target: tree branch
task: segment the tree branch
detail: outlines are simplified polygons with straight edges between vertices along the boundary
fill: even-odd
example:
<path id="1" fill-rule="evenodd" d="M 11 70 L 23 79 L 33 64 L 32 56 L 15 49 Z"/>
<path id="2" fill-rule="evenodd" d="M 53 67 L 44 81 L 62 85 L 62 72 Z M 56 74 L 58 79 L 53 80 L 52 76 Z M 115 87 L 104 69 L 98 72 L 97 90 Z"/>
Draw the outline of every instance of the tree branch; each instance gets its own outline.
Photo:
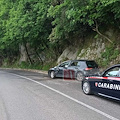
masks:
<path id="1" fill-rule="evenodd" d="M 97 21 L 95 21 L 95 23 L 96 27 L 92 30 L 95 31 L 101 36 L 106 39 L 111 43 L 113 43 L 111 39 L 110 39 L 99 31 Z"/>

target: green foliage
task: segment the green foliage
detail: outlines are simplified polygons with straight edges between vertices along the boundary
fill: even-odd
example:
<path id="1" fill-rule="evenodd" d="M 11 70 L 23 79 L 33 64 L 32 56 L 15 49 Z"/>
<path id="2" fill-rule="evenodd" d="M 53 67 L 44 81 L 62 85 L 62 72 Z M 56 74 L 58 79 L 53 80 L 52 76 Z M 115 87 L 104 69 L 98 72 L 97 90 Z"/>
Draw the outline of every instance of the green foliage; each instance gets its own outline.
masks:
<path id="1" fill-rule="evenodd" d="M 18 65 L 14 67 L 25 69 L 38 69 L 38 70 L 42 69 L 42 65 L 38 63 L 32 65 L 27 62 L 23 62 L 19 65 Z"/>
<path id="2" fill-rule="evenodd" d="M 53 18 L 52 25 L 54 26 L 50 35 L 49 38 L 51 41 L 56 42 L 56 41 L 60 43 L 60 44 L 63 43 L 64 45 L 64 41 L 67 41 L 71 43 L 72 41 L 70 38 L 76 34 L 81 37 L 87 36 L 86 35 L 86 33 L 89 32 L 89 29 L 93 29 L 96 28 L 96 22 L 101 28 L 105 23 L 106 27 L 108 24 L 109 26 L 112 25 L 119 29 L 119 25 L 120 25 L 119 21 L 120 17 L 120 11 L 119 7 L 120 1 L 118 0 L 112 0 L 108 1 L 104 0 L 70 0 L 63 0 L 65 1 L 60 3 L 62 4 L 51 5 L 49 9 L 48 10 L 48 16 Z"/>
<path id="3" fill-rule="evenodd" d="M 34 64 L 32 65 L 27 62 L 23 62 L 20 64 L 16 63 L 12 64 L 8 64 L 9 62 L 9 60 L 7 59 L 5 59 L 4 64 L 2 67 L 5 68 L 15 68 L 28 69 L 34 69 L 48 71 L 51 67 L 55 66 L 55 62 L 53 62 L 47 63 L 43 65 L 39 63 Z"/>
<path id="4" fill-rule="evenodd" d="M 44 64 L 42 68 L 42 70 L 48 71 L 51 67 L 53 67 L 57 64 L 54 62 L 50 62 L 45 64 Z"/>
<path id="5" fill-rule="evenodd" d="M 120 53 L 120 52 L 117 48 L 116 50 L 114 45 L 111 46 L 107 47 L 106 48 L 105 52 L 102 53 L 101 56 L 103 59 L 102 64 L 103 66 L 107 66 L 108 64 L 109 63 L 113 60 L 117 58 L 117 57 Z"/>
<path id="6" fill-rule="evenodd" d="M 99 28 L 103 28 L 103 25 L 108 26 L 112 26 L 116 27 L 116 29 L 120 30 L 120 11 L 119 7 L 120 1 L 118 0 L 40 0 L 42 1 L 36 0 L 11 0 L 1 0 L 0 3 L 0 52 L 4 54 L 4 58 L 7 57 L 11 59 L 11 56 L 18 56 L 19 50 L 19 45 L 24 44 L 22 45 L 26 45 L 28 42 L 29 44 L 31 49 L 35 50 L 38 53 L 45 51 L 54 51 L 54 55 L 50 55 L 55 57 L 55 58 L 61 53 L 65 46 L 66 45 L 72 44 L 74 41 L 73 37 L 77 36 L 77 38 L 83 38 L 87 36 L 90 30 L 91 31 L 96 27 L 96 23 L 97 23 Z M 105 59 L 113 59 L 118 54 L 117 50 L 113 55 Z M 107 52 L 103 54 L 110 54 L 110 50 Z M 107 55 L 103 55 L 103 57 L 105 56 Z"/>
<path id="7" fill-rule="evenodd" d="M 84 33 L 87 29 L 87 26 L 85 26 L 81 23 L 79 22 L 81 21 L 76 21 L 74 18 L 73 20 L 71 16 L 76 15 L 77 18 L 76 11 L 79 9 L 75 7 L 79 7 L 80 9 L 80 4 L 78 3 L 81 3 L 77 0 L 74 1 L 64 0 L 64 2 L 58 5 L 54 6 L 51 5 L 49 9 L 48 10 L 48 16 L 53 18 L 52 25 L 55 27 L 52 30 L 52 32 L 49 37 L 50 40 L 54 42 L 56 42 L 56 41 L 60 43 L 61 44 L 66 42 L 63 41 L 68 41 L 69 44 L 69 40 L 71 43 L 70 39 L 72 35 L 73 36 L 77 34 L 82 37 L 83 35 L 84 37 Z M 82 0 L 82 4 L 82 6 L 85 1 L 83 2 Z M 77 5 L 76 3 L 77 1 Z M 79 30 L 79 34 L 78 32 Z"/>
<path id="8" fill-rule="evenodd" d="M 48 0 L 42 0 L 41 2 L 32 0 L 25 0 L 17 1 L 13 2 L 8 0 L 1 0 L 0 3 L 0 14 L 1 20 L 0 18 L 0 23 L 2 23 L 0 27 L 1 30 L 0 35 L 0 50 L 2 51 L 8 49 L 13 50 L 13 53 L 17 51 L 18 53 L 19 51 L 19 45 L 21 44 L 25 45 L 25 44 L 29 43 L 30 46 L 38 52 L 42 51 L 43 50 L 47 47 L 48 47 L 49 41 L 47 38 L 48 38 L 52 28 L 51 23 L 51 19 L 47 17 L 47 13 L 49 6 L 50 1 Z M 9 57 L 11 56 L 6 56 Z"/>

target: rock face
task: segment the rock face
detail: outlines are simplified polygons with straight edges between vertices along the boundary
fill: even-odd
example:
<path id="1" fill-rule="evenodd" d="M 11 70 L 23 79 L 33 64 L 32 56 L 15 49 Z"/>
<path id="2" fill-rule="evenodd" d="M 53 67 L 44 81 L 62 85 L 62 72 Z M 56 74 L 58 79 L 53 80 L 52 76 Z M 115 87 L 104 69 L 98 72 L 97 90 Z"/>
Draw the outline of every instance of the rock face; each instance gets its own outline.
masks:
<path id="1" fill-rule="evenodd" d="M 20 57 L 19 63 L 23 62 L 27 62 L 27 58 L 28 59 L 26 51 L 24 45 L 20 45 L 20 54 L 21 52 Z"/>
<path id="2" fill-rule="evenodd" d="M 63 52 L 60 56 L 57 61 L 57 65 L 58 64 L 64 61 L 69 60 L 79 59 L 79 60 L 83 59 L 90 60 L 95 60 L 95 61 L 100 63 L 100 65 L 104 66 L 111 65 L 119 63 L 120 59 L 120 34 L 118 33 L 116 33 L 111 29 L 104 33 L 109 39 L 110 37 L 112 41 L 116 43 L 114 44 L 112 44 L 104 38 L 103 38 L 100 36 L 89 36 L 89 38 L 85 38 L 85 40 L 79 39 L 81 40 L 73 40 L 73 45 L 68 46 Z M 27 62 L 29 57 L 30 58 L 31 58 L 34 63 L 39 62 L 37 61 L 44 63 L 46 61 L 46 57 L 45 53 L 37 53 L 32 49 L 29 46 L 29 44 L 27 45 L 29 56 L 27 54 L 24 46 L 22 45 L 20 45 L 20 54 L 21 52 L 19 63 L 23 62 Z M 112 51 L 111 53 L 111 49 L 112 47 Z"/>
<path id="3" fill-rule="evenodd" d="M 66 48 L 58 59 L 57 62 L 58 63 L 62 62 L 66 60 L 75 60 L 73 59 L 81 60 L 85 59 L 86 60 L 95 60 L 100 66 L 104 68 L 104 67 L 111 66 L 115 64 L 120 64 L 120 35 L 118 32 L 117 34 L 115 33 L 111 30 L 110 30 L 105 33 L 107 37 L 112 39 L 110 40 L 114 42 L 112 43 L 111 43 L 104 38 L 103 38 L 100 36 L 99 35 L 96 39 L 95 36 L 93 36 L 87 40 L 81 45 L 81 43 L 78 43 L 76 48 L 76 46 L 72 46 L 72 45 Z"/>
<path id="4" fill-rule="evenodd" d="M 43 63 L 45 61 L 45 53 L 44 52 L 41 52 L 41 53 L 37 53 L 34 51 L 35 50 L 30 47 L 29 43 L 26 44 L 26 46 L 28 51 L 28 56 L 24 45 L 21 44 L 21 45 L 19 45 L 19 50 L 20 50 L 20 59 L 19 59 L 19 64 L 21 64 L 22 62 L 26 62 L 26 63 L 30 61 L 29 59 L 31 59 L 31 60 L 33 63 L 42 62 Z M 28 57 L 29 54 L 29 57 Z"/>
<path id="5" fill-rule="evenodd" d="M 101 53 L 105 51 L 105 43 L 101 40 L 103 39 L 99 40 L 96 40 L 92 43 L 90 44 L 88 48 L 84 49 L 83 48 L 77 57 L 77 59 L 87 59 L 94 60 L 96 58 L 100 58 L 101 57 Z"/>
<path id="6" fill-rule="evenodd" d="M 59 63 L 66 60 L 72 60 L 76 59 L 78 51 L 78 48 L 74 48 L 73 46 L 70 46 L 66 48 L 58 59 L 57 62 L 58 63 Z"/>
<path id="7" fill-rule="evenodd" d="M 103 39 L 99 40 L 96 40 L 92 43 L 88 46 L 90 47 L 84 48 L 84 47 L 83 45 L 83 50 L 82 48 L 80 52 L 78 47 L 76 48 L 72 46 L 67 47 L 63 52 L 59 58 L 58 57 L 57 63 L 59 63 L 66 60 L 82 59 L 86 59 L 89 60 L 87 59 L 91 60 L 95 60 L 95 58 L 100 58 L 101 56 L 101 52 L 104 52 L 105 50 L 105 44 L 102 40 Z"/>

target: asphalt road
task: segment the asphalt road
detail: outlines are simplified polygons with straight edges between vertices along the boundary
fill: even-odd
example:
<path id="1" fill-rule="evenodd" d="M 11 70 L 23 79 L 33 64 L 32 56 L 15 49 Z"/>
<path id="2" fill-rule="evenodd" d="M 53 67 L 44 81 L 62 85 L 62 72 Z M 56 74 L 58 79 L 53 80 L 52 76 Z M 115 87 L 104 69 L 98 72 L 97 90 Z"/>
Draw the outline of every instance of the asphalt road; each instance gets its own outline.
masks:
<path id="1" fill-rule="evenodd" d="M 54 80 L 47 77 L 47 75 L 38 73 L 28 72 L 17 70 L 2 70 L 1 68 L 0 73 L 0 120 L 119 120 L 120 118 L 120 105 L 117 101 L 107 100 L 109 99 L 99 97 L 94 95 L 88 96 L 84 94 L 83 93 L 81 89 L 81 83 L 77 81 L 72 80 L 54 79 Z"/>

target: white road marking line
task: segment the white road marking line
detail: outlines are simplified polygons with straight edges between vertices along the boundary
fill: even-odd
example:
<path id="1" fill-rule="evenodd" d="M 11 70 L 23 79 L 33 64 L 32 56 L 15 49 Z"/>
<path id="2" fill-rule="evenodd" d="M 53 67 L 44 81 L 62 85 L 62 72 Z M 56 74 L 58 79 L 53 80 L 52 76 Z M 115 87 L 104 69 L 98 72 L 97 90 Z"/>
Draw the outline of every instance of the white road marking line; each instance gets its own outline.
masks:
<path id="1" fill-rule="evenodd" d="M 106 117 L 107 118 L 109 118 L 111 120 L 120 120 L 106 113 L 102 112 L 102 111 L 95 108 L 82 102 L 78 100 L 63 93 L 57 90 L 46 85 L 36 81 L 32 79 L 28 78 L 27 77 L 15 74 L 12 73 L 13 75 L 26 79 L 38 84 L 46 88 L 59 94 L 77 103 L 85 107 L 98 113 Z"/>

